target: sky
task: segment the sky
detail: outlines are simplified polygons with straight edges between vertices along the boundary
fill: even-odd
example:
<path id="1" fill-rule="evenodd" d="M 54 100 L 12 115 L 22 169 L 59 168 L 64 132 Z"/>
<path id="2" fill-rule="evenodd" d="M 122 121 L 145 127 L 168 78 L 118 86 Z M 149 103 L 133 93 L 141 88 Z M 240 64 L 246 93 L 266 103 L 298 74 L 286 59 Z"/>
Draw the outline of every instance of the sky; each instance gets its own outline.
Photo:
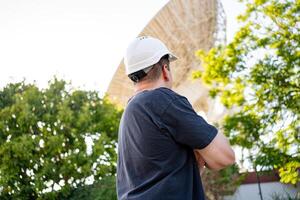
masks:
<path id="1" fill-rule="evenodd" d="M 108 1 L 90 0 L 28 0 L 24 1 L 18 0 L 0 0 L 0 88 L 4 87 L 7 83 L 25 80 L 30 83 L 34 82 L 40 87 L 45 88 L 49 80 L 56 76 L 72 82 L 72 85 L 79 88 L 91 90 L 98 90 L 100 94 L 104 94 L 122 58 L 128 43 L 140 33 L 140 32 L 155 15 L 169 0 L 125 0 L 112 0 Z M 237 0 L 221 0 L 227 17 L 227 41 L 230 41 L 238 26 L 235 18 L 242 11 L 243 7 Z"/>

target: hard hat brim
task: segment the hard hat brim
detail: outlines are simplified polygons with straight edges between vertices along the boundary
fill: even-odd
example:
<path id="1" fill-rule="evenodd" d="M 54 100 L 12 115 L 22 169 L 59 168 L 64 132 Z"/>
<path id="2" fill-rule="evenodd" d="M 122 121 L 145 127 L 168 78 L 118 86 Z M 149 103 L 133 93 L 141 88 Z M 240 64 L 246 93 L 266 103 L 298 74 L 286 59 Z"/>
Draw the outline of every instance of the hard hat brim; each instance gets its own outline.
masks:
<path id="1" fill-rule="evenodd" d="M 169 61 L 172 62 L 177 60 L 179 58 L 173 54 L 169 52 L 168 54 L 169 56 Z"/>
<path id="2" fill-rule="evenodd" d="M 130 74 L 146 68 L 156 63 L 165 55 L 169 55 L 169 61 L 171 62 L 177 60 L 177 57 L 168 50 L 167 49 L 159 52 L 157 52 L 157 54 L 147 60 L 143 61 L 139 63 L 134 63 L 136 64 L 132 65 L 130 69 L 126 68 L 126 74 L 128 75 Z"/>

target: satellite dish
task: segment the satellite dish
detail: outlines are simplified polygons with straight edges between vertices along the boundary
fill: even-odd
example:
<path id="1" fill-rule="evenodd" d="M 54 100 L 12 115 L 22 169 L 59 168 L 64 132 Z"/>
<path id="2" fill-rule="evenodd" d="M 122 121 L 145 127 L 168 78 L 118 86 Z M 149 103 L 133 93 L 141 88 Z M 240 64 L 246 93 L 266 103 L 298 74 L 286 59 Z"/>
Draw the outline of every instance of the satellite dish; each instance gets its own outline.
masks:
<path id="1" fill-rule="evenodd" d="M 216 43 L 225 43 L 226 34 L 225 27 L 226 22 L 224 12 L 221 4 L 219 0 L 171 0 L 156 14 L 139 35 L 139 36 L 148 35 L 159 39 L 164 42 L 169 49 L 180 59 L 171 63 L 171 70 L 173 70 L 173 90 L 187 97 L 196 111 L 204 111 L 208 120 L 214 121 L 213 117 L 209 114 L 213 107 L 214 102 L 208 98 L 208 90 L 198 81 L 192 80 L 191 75 L 193 71 L 201 69 L 201 65 L 195 56 L 195 51 L 199 49 L 208 50 L 213 47 Z M 108 87 L 107 93 L 111 101 L 125 107 L 128 100 L 134 93 L 133 84 L 125 73 L 125 67 L 122 60 Z"/>

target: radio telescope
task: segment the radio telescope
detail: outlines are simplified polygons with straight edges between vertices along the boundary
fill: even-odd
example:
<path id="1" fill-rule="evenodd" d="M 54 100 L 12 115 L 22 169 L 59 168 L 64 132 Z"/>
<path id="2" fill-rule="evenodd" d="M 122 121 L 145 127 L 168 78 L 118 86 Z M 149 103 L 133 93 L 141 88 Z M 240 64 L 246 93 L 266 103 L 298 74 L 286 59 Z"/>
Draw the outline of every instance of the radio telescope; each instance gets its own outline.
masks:
<path id="1" fill-rule="evenodd" d="M 196 111 L 204 114 L 208 121 L 217 121 L 220 117 L 216 112 L 216 102 L 208 97 L 208 89 L 198 80 L 192 80 L 191 75 L 193 71 L 201 69 L 200 61 L 195 56 L 195 51 L 199 49 L 208 50 L 218 43 L 225 43 L 226 33 L 225 27 L 226 23 L 223 8 L 219 0 L 170 0 L 153 18 L 142 31 L 139 35 L 142 36 L 146 35 L 158 38 L 166 44 L 166 45 L 179 59 L 171 64 L 171 69 L 173 73 L 173 90 L 182 95 L 186 96 Z M 126 106 L 128 100 L 133 94 L 133 84 L 125 73 L 125 67 L 122 59 L 109 85 L 107 93 L 112 102 L 122 106 Z"/>

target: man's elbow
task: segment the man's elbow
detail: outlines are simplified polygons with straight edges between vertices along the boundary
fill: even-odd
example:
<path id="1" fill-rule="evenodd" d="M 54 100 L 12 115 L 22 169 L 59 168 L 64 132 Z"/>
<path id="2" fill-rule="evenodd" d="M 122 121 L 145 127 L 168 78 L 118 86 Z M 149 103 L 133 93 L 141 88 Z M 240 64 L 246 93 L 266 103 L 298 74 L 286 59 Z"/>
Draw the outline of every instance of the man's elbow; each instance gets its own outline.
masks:
<path id="1" fill-rule="evenodd" d="M 233 150 L 231 148 L 230 151 L 226 154 L 228 155 L 224 156 L 225 158 L 222 164 L 224 166 L 221 168 L 224 168 L 228 166 L 233 165 L 235 162 L 235 154 Z"/>
<path id="2" fill-rule="evenodd" d="M 223 164 L 222 162 L 223 165 L 221 169 L 222 169 L 234 164 L 235 162 L 235 154 L 233 150 L 231 148 L 231 150 L 228 154 L 224 160 Z"/>
<path id="3" fill-rule="evenodd" d="M 226 155 L 224 155 L 223 159 L 216 162 L 208 163 L 206 163 L 206 167 L 212 170 L 217 170 L 217 171 L 225 168 L 231 165 L 235 164 L 235 154 L 233 150 Z"/>
<path id="4" fill-rule="evenodd" d="M 227 157 L 227 159 L 225 160 L 227 160 L 225 164 L 227 166 L 233 165 L 236 161 L 235 158 L 235 154 L 233 150 L 231 148 L 231 151 Z"/>

